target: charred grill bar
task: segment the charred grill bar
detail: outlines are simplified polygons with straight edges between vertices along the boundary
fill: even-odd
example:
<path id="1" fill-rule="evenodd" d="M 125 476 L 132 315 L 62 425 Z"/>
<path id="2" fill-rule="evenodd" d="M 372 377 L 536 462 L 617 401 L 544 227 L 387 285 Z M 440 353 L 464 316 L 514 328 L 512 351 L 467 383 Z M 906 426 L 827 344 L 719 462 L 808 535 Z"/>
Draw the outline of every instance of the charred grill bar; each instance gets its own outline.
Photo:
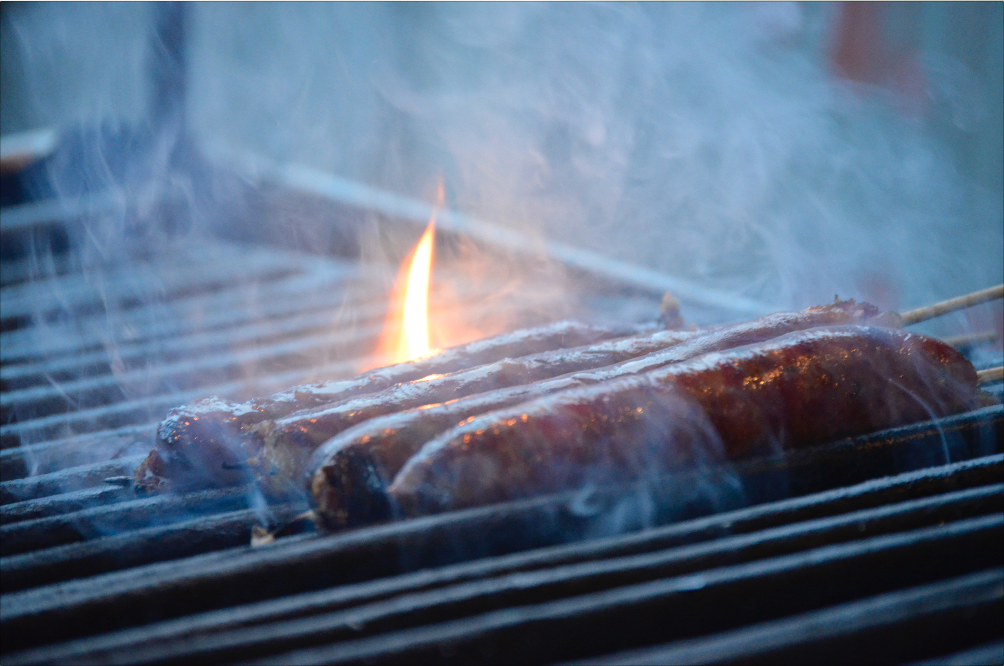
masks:
<path id="1" fill-rule="evenodd" d="M 289 543 L 243 553 L 228 551 L 183 562 L 171 562 L 7 596 L 4 623 L 18 649 L 97 633 L 104 635 L 11 656 L 10 663 L 40 663 L 77 658 L 141 662 L 168 659 L 244 660 L 306 647 L 316 648 L 318 662 L 376 659 L 390 663 L 403 658 L 447 660 L 536 661 L 577 658 L 743 626 L 999 566 L 1001 554 L 1001 455 L 974 461 L 680 523 L 636 534 L 448 565 L 443 564 L 514 547 L 481 537 L 486 527 L 516 535 L 555 510 L 540 501 L 536 506 L 496 508 L 414 521 L 321 539 L 293 538 Z M 597 644 L 585 647 L 573 638 L 584 625 L 591 628 Z M 555 623 L 567 629 L 548 641 L 539 633 Z M 300 663 L 314 657 L 301 653 L 287 658 Z M 544 546 L 544 539 L 515 547 Z M 635 626 L 632 634 L 612 630 Z M 977 641 L 996 638 L 985 631 Z M 652 624 L 656 617 L 675 621 Z"/>
<path id="2" fill-rule="evenodd" d="M 889 659 L 913 660 L 1000 646 L 1004 411 L 1001 405 L 721 468 L 677 472 L 644 482 L 597 488 L 390 523 L 331 535 L 294 534 L 257 549 L 248 545 L 254 527 L 280 528 L 309 506 L 303 497 L 269 505 L 253 486 L 149 497 L 136 494 L 129 481 L 166 410 L 211 393 L 241 400 L 323 377 L 351 374 L 382 326 L 385 305 L 373 276 L 355 262 L 311 257 L 271 247 L 243 248 L 221 242 L 169 258 L 169 272 L 142 261 L 115 269 L 102 296 L 72 269 L 41 280 L 24 259 L 5 260 L 3 277 L 2 524 L 0 623 L 4 664 L 67 662 L 141 663 L 262 660 L 270 663 L 598 661 L 609 662 L 789 657 L 796 661 L 874 653 L 876 640 Z M 133 332 L 108 354 L 104 297 Z M 622 292 L 581 296 L 593 312 L 623 313 Z M 5 242 L 35 231 L 21 224 L 5 228 Z M 335 309 L 352 312 L 351 325 L 333 324 Z M 462 307 L 486 307 L 474 293 Z M 159 274 L 161 283 L 129 276 Z M 654 311 L 653 296 L 635 298 Z M 985 387 L 1000 399 L 1000 382 Z"/>

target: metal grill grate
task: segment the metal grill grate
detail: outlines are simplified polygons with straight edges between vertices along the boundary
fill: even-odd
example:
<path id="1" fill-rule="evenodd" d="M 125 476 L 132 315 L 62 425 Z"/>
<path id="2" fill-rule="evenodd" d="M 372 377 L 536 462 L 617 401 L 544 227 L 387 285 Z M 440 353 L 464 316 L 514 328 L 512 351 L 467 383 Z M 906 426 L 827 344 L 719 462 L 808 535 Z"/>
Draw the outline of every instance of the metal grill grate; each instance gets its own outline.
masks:
<path id="1" fill-rule="evenodd" d="M 2 357 L 2 601 L 4 663 L 265 661 L 298 663 L 434 661 L 545 662 L 603 657 L 607 661 L 824 660 L 833 654 L 907 661 L 1000 644 L 1004 410 L 999 404 L 953 418 L 839 442 L 783 458 L 753 460 L 726 471 L 737 483 L 712 501 L 689 491 L 706 477 L 681 474 L 650 483 L 567 494 L 390 524 L 329 536 L 295 534 L 258 549 L 247 545 L 255 524 L 283 525 L 307 504 L 263 505 L 257 494 L 241 488 L 139 498 L 127 478 L 149 448 L 153 430 L 168 408 L 210 393 L 240 399 L 317 379 L 352 373 L 368 353 L 383 323 L 386 274 L 355 262 L 210 240 L 166 250 L 151 259 L 86 273 L 68 268 L 42 280 L 27 259 L 4 262 Z M 623 297 L 590 296 L 593 311 L 624 309 Z M 493 306 L 469 292 L 456 306 L 474 313 Z M 939 622 L 945 630 L 915 641 L 915 631 Z"/>

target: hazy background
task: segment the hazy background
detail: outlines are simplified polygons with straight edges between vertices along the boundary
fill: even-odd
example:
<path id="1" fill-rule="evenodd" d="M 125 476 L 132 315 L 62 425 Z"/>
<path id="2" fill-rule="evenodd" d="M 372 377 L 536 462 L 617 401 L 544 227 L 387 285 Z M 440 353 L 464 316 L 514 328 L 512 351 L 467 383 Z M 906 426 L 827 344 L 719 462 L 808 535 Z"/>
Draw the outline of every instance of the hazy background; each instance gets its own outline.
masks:
<path id="1" fill-rule="evenodd" d="M 1004 18 L 1001 3 L 899 3 L 883 6 L 876 27 L 890 64 L 876 80 L 851 82 L 836 75 L 833 55 L 843 7 L 829 4 L 317 3 L 190 3 L 185 6 L 187 96 L 184 116 L 197 144 L 221 142 L 427 200 L 441 174 L 450 206 L 469 214 L 787 308 L 843 296 L 865 297 L 890 307 L 908 307 L 1001 282 L 1004 274 L 1002 92 Z M 106 120 L 134 127 L 148 123 L 157 4 L 2 3 L 2 133 L 7 134 L 41 126 L 80 127 Z"/>

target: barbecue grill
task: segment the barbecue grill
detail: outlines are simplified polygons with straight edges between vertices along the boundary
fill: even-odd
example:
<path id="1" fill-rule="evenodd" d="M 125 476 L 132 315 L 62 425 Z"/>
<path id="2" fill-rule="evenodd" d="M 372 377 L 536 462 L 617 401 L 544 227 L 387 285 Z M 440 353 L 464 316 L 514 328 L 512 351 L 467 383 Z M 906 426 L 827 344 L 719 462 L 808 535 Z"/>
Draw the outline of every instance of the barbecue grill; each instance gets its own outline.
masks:
<path id="1" fill-rule="evenodd" d="M 210 222 L 197 238 L 175 230 L 187 209 L 171 190 L 150 201 L 91 191 L 70 199 L 23 202 L 3 210 L 2 321 L 0 615 L 4 664 L 202 662 L 321 663 L 507 663 L 904 662 L 999 663 L 1004 657 L 1004 411 L 1001 381 L 982 386 L 995 399 L 968 413 L 713 468 L 325 534 L 302 518 L 307 498 L 267 499 L 250 486 L 161 495 L 138 494 L 131 473 L 151 448 L 156 423 L 173 407 L 213 393 L 236 401 L 319 379 L 350 375 L 367 364 L 384 322 L 393 263 L 360 262 L 357 228 L 377 221 L 395 237 L 416 238 L 432 207 L 318 172 L 213 148 L 188 149 L 182 166 L 229 193 L 226 206 L 200 202 Z M 572 313 L 599 321 L 654 320 L 663 291 L 676 293 L 688 318 L 700 324 L 744 317 L 767 307 L 564 246 L 532 244 L 508 231 L 448 211 L 439 215 L 446 260 L 436 269 L 442 283 L 465 287 L 432 294 L 433 314 L 477 327 L 491 314 L 506 310 L 508 329 L 551 321 Z M 164 233 L 159 249 L 94 264 L 86 254 L 87 234 L 111 219 Z M 157 87 L 163 118 L 171 118 L 185 86 L 172 62 L 183 51 L 168 11 L 165 64 Z M 500 266 L 475 284 L 447 259 L 462 238 L 490 249 Z M 542 252 L 563 277 L 560 306 L 540 299 L 554 273 L 533 273 Z M 976 337 L 965 348 L 980 368 L 1001 364 L 993 341 Z M 313 232 L 293 238 L 272 231 L 278 218 Z M 252 546 L 255 529 L 271 531 L 275 538 Z M 505 276 L 523 274 L 515 289 Z"/>
<path id="2" fill-rule="evenodd" d="M 6 663 L 202 661 L 377 662 L 424 661 L 727 661 L 734 660 L 921 659 L 970 650 L 992 656 L 1000 651 L 1004 410 L 999 403 L 957 416 L 710 471 L 680 473 L 643 483 L 597 488 L 323 536 L 295 520 L 308 506 L 305 500 L 271 505 L 250 488 L 234 488 L 159 496 L 136 495 L 129 476 L 150 447 L 154 426 L 169 408 L 208 393 L 242 398 L 329 376 L 352 374 L 366 358 L 384 322 L 386 271 L 343 257 L 310 255 L 270 244 L 243 245 L 207 237 L 108 268 L 77 270 L 72 245 L 54 256 L 65 268 L 40 279 L 31 254 L 5 259 L 3 278 L 3 649 Z M 3 214 L 6 247 L 86 224 L 103 209 L 87 202 L 60 216 L 30 202 Z M 657 288 L 628 299 L 610 277 L 606 296 L 594 283 L 575 299 L 577 309 L 602 319 L 656 313 Z M 276 183 L 257 214 L 271 214 L 279 204 L 317 211 L 321 196 Z M 255 527 L 285 529 L 271 545 L 250 546 Z M 129 337 L 108 346 L 110 311 Z M 475 312 L 484 293 L 472 293 L 457 307 Z M 352 206 L 328 196 L 324 213 Z M 524 323 L 540 321 L 540 314 L 525 313 Z M 985 388 L 1000 397 L 1000 382 Z"/>

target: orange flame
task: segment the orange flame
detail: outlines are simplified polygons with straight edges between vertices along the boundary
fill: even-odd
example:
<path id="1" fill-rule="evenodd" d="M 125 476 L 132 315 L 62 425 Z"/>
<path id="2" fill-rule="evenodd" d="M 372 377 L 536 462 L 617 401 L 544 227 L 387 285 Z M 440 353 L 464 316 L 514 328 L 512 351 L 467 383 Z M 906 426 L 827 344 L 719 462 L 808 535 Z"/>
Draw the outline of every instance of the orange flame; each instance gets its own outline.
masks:
<path id="1" fill-rule="evenodd" d="M 428 317 L 428 293 L 431 270 L 435 224 L 435 217 L 433 217 L 414 251 L 409 269 L 405 297 L 401 332 L 393 362 L 397 363 L 407 361 L 430 353 Z"/>
<path id="2" fill-rule="evenodd" d="M 394 296 L 377 352 L 381 363 L 400 363 L 438 351 L 431 348 L 430 344 L 428 310 L 428 296 L 434 244 L 436 212 L 441 205 L 444 196 L 442 183 L 440 183 L 436 206 L 426 230 L 414 250 L 402 264 L 398 277 Z M 398 310 L 402 311 L 400 317 L 396 316 Z"/>

